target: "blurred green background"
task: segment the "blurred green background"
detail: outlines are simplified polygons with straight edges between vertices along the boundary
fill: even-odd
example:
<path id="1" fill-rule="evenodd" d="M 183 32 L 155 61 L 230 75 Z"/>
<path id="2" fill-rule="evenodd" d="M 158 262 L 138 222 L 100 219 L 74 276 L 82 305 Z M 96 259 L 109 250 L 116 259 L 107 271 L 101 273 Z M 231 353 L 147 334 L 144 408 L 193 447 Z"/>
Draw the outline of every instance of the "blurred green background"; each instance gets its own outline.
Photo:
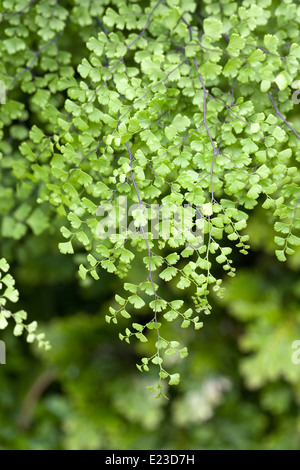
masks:
<path id="1" fill-rule="evenodd" d="M 248 231 L 251 237 L 251 253 L 247 256 L 236 254 L 237 277 L 224 279 L 226 290 L 223 300 L 213 298 L 213 313 L 204 318 L 204 327 L 201 331 L 181 330 L 176 323 L 170 327 L 181 331 L 183 344 L 188 344 L 190 356 L 175 363 L 174 356 L 170 358 L 170 369 L 175 366 L 182 376 L 181 385 L 165 390 L 170 400 L 158 399 L 145 387 L 156 383 L 157 375 L 139 373 L 135 365 L 148 346 L 139 342 L 128 345 L 119 341 L 118 334 L 124 325 L 108 325 L 104 318 L 116 292 L 122 292 L 122 281 L 103 271 L 100 280 L 89 285 L 75 278 L 76 267 L 71 258 L 57 253 L 57 239 L 42 235 L 37 238 L 30 236 L 21 243 L 3 243 L 8 260 L 13 253 L 13 271 L 21 294 L 20 307 L 28 310 L 30 319 L 37 319 L 51 341 L 53 350 L 44 353 L 13 335 L 10 329 L 0 334 L 7 346 L 7 364 L 0 366 L 0 449 L 276 449 L 298 449 L 300 442 L 300 364 L 292 364 L 292 342 L 300 338 L 299 277 L 300 256 L 299 251 L 285 263 L 279 263 L 274 256 L 272 221 L 266 219 L 263 211 L 257 209 L 250 220 Z M 185 299 L 188 305 L 192 292 L 185 290 Z M 78 252 L 77 263 L 81 256 Z"/>

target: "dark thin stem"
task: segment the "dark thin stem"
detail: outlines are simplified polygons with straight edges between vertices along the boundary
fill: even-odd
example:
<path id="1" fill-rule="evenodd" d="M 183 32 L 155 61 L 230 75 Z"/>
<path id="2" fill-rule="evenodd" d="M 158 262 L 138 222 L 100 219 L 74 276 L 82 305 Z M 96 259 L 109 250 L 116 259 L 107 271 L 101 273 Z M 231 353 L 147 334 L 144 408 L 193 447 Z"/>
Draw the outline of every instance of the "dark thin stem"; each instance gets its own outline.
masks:
<path id="1" fill-rule="evenodd" d="M 104 35 L 108 35 L 108 32 L 104 27 L 102 23 L 99 19 L 100 18 L 96 18 L 96 21 L 101 30 L 106 34 Z"/>
<path id="2" fill-rule="evenodd" d="M 207 122 L 206 114 L 207 108 L 207 97 L 209 94 L 206 88 L 202 77 L 199 68 L 197 61 L 195 56 L 194 55 L 193 60 L 194 64 L 198 74 L 198 76 L 202 86 L 204 94 L 203 111 L 203 122 L 205 126 L 207 133 L 213 149 L 213 154 L 210 173 L 211 187 L 211 204 L 214 200 L 213 176 L 214 162 L 215 164 L 215 158 L 218 152 L 211 135 Z M 182 20 L 186 25 L 189 31 L 190 37 L 191 42 L 192 40 L 192 29 L 190 25 L 185 21 L 183 17 L 182 16 Z"/>
<path id="3" fill-rule="evenodd" d="M 146 235 L 144 229 L 142 225 L 140 225 L 140 229 L 143 235 L 143 236 L 146 246 L 148 254 L 149 270 L 149 278 L 153 289 L 155 302 L 155 312 L 154 316 L 156 327 L 158 339 L 159 342 L 160 337 L 157 318 L 157 293 L 153 279 L 152 273 L 151 256 L 151 252 Z M 133 172 L 132 161 L 132 160 L 134 156 L 131 151 L 128 143 L 126 143 L 126 146 L 129 154 L 131 171 L 130 172 L 130 177 L 133 183 L 135 190 L 139 203 L 140 207 L 141 206 L 143 205 L 135 180 Z"/>
<path id="4" fill-rule="evenodd" d="M 50 41 L 43 46 L 40 50 L 35 53 L 35 55 L 27 67 L 26 67 L 16 76 L 14 78 L 5 91 L 5 94 L 9 93 L 8 92 L 13 86 L 20 77 L 27 71 L 33 70 L 32 69 L 33 65 L 39 56 L 44 50 L 57 41 L 57 40 L 62 33 L 64 31 L 59 31 L 57 35 Z"/>
<path id="5" fill-rule="evenodd" d="M 148 16 L 146 23 L 144 27 L 135 39 L 127 46 L 126 45 L 126 50 L 122 57 L 117 60 L 112 66 L 110 69 L 108 74 L 103 83 L 96 88 L 91 98 L 91 100 L 92 100 L 99 90 L 105 85 L 112 74 L 114 69 L 116 68 L 119 63 L 123 61 L 124 57 L 126 54 L 131 48 L 144 34 L 151 20 L 151 18 L 154 12 L 159 5 L 162 1 L 163 0 L 158 0 L 157 4 L 154 7 Z"/>
<path id="6" fill-rule="evenodd" d="M 1 23 L 5 20 L 9 18 L 18 14 L 21 14 L 35 2 L 37 0 L 31 0 L 30 2 L 21 9 L 19 11 L 11 13 L 3 17 L 0 22 Z"/>

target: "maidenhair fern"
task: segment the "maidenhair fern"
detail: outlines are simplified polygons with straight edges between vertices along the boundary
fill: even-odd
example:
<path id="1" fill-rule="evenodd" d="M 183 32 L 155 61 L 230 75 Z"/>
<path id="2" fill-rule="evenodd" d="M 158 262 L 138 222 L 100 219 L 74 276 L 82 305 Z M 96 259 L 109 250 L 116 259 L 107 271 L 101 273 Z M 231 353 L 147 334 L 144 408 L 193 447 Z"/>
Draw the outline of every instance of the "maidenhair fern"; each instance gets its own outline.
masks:
<path id="1" fill-rule="evenodd" d="M 124 291 L 118 293 L 105 319 L 114 324 L 122 317 L 128 320 L 128 327 L 120 333 L 120 339 L 129 343 L 134 339 L 153 342 L 153 356 L 141 358 L 138 369 L 146 372 L 153 365 L 158 367 L 160 379 L 157 390 L 162 395 L 162 378 L 176 385 L 181 377 L 164 369 L 164 357 L 178 354 L 183 358 L 188 354 L 187 349 L 168 333 L 167 323 L 177 321 L 179 327 L 201 329 L 204 315 L 211 313 L 209 295 L 212 290 L 222 296 L 222 279 L 216 276 L 215 263 L 220 263 L 229 276 L 236 275 L 231 256 L 233 249 L 248 254 L 247 219 L 257 204 L 261 204 L 276 231 L 277 257 L 281 262 L 299 246 L 299 186 L 300 128 L 293 85 L 299 77 L 300 47 L 300 11 L 297 2 L 262 0 L 256 2 L 175 0 L 140 2 L 109 1 L 3 0 L 0 9 L 0 78 L 6 86 L 6 104 L 1 105 L 1 194 L 2 237 L 23 238 L 29 227 L 36 236 L 60 223 L 62 239 L 58 249 L 65 254 L 86 253 L 86 260 L 79 263 L 79 275 L 83 284 L 93 279 L 100 282 L 103 269 L 124 279 Z M 184 306 L 183 291 L 193 285 L 194 310 Z M 130 267 L 143 262 L 145 277 L 137 283 Z M 161 294 L 167 282 L 171 287 L 166 295 Z M 74 43 L 69 39 L 75 30 L 78 36 Z"/>

